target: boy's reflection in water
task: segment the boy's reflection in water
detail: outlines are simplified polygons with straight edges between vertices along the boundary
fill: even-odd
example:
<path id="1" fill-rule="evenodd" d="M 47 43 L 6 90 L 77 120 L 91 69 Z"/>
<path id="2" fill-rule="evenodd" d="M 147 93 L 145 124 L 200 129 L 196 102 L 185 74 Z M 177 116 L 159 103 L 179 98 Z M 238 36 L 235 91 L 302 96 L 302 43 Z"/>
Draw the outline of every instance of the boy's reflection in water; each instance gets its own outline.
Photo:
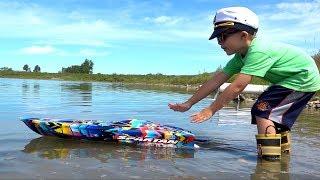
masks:
<path id="1" fill-rule="evenodd" d="M 251 176 L 251 179 L 255 180 L 256 179 L 279 179 L 283 180 L 290 179 L 289 175 L 290 155 L 282 153 L 281 158 L 281 160 L 272 161 L 268 161 L 263 159 L 257 158 L 257 163 L 255 171 Z"/>

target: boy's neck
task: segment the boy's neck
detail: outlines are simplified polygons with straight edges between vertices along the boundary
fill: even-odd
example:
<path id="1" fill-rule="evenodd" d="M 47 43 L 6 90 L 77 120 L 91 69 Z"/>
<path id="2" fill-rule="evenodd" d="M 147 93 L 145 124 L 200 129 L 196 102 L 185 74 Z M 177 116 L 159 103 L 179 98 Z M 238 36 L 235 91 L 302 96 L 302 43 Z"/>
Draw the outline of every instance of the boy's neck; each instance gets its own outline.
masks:
<path id="1" fill-rule="evenodd" d="M 245 43 L 245 44 L 242 49 L 240 49 L 239 53 L 243 59 L 245 57 L 247 53 L 251 43 L 253 40 L 254 39 L 248 39 Z"/>
<path id="2" fill-rule="evenodd" d="M 246 55 L 249 48 L 250 47 L 247 47 L 242 49 L 241 48 L 240 53 L 241 57 L 244 58 Z"/>

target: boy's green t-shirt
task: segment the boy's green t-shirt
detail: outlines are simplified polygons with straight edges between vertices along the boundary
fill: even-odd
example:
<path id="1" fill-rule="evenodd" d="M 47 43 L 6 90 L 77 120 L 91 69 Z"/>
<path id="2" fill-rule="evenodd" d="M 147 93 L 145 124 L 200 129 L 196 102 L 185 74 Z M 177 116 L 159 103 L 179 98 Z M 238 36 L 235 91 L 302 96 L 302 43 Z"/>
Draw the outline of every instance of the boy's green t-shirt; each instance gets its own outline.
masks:
<path id="1" fill-rule="evenodd" d="M 298 48 L 287 44 L 270 42 L 255 38 L 250 45 L 246 56 L 242 58 L 240 54 L 236 54 L 227 64 L 223 69 L 225 73 L 231 76 L 237 73 L 241 73 L 261 77 L 273 84 L 280 85 L 287 88 L 304 92 L 313 92 L 320 89 L 320 78 L 319 71 L 312 57 L 305 52 Z"/>

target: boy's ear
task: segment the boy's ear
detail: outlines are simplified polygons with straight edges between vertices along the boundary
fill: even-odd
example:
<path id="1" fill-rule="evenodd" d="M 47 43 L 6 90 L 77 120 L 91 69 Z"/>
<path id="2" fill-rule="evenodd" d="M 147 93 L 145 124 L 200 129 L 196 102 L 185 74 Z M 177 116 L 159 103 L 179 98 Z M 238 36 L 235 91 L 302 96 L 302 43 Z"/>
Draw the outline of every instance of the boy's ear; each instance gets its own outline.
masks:
<path id="1" fill-rule="evenodd" d="M 245 37 L 246 39 L 249 38 L 249 33 L 245 31 L 242 31 L 241 33 L 242 37 Z"/>
<path id="2" fill-rule="evenodd" d="M 251 38 L 251 35 L 247 32 L 246 31 L 242 31 L 241 33 L 241 37 L 245 38 L 246 40 Z"/>

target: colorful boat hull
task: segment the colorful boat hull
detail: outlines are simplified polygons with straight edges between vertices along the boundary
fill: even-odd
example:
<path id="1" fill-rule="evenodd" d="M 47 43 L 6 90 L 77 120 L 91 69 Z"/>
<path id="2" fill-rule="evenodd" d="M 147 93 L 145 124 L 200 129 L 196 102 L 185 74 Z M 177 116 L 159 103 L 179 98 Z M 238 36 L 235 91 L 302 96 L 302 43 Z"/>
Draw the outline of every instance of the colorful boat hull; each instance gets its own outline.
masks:
<path id="1" fill-rule="evenodd" d="M 114 142 L 134 144 L 145 146 L 170 147 L 179 148 L 198 148 L 199 146 L 195 144 L 195 135 L 188 131 L 177 127 L 166 125 L 162 125 L 149 121 L 133 119 L 109 123 L 101 121 L 85 120 L 52 119 L 44 118 L 28 118 L 22 120 L 28 127 L 38 134 L 46 136 L 55 136 L 63 138 L 73 138 Z"/>

